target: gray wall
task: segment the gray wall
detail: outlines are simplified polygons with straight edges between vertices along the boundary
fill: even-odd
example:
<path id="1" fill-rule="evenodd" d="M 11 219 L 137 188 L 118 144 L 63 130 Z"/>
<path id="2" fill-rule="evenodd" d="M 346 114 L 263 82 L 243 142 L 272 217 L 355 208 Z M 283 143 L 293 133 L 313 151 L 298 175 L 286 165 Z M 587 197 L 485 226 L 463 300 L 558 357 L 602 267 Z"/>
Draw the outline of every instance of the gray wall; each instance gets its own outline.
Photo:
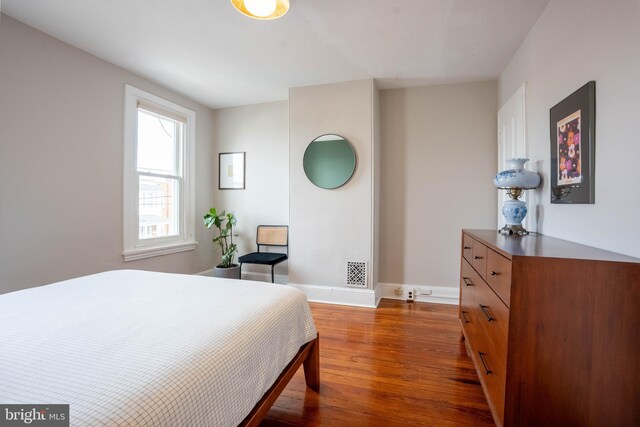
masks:
<path id="1" fill-rule="evenodd" d="M 371 265 L 371 270 L 374 289 L 380 281 L 380 238 L 381 232 L 380 228 L 381 202 L 381 129 L 380 104 L 380 92 L 375 86 L 373 89 L 373 131 L 374 135 L 373 140 L 373 230 L 374 237 L 373 248 L 373 258 L 376 262 Z"/>
<path id="2" fill-rule="evenodd" d="M 497 82 L 484 82 L 389 90 L 383 90 L 380 95 L 381 143 L 380 282 L 385 283 L 437 286 L 457 286 L 459 272 L 460 234 L 462 228 L 495 228 L 497 190 L 493 187 L 492 180 L 496 173 L 497 157 Z"/>
<path id="3" fill-rule="evenodd" d="M 289 193 L 292 237 L 290 279 L 291 283 L 343 286 L 344 259 L 359 257 L 380 259 L 379 272 L 371 264 L 370 273 L 374 282 L 394 283 L 436 286 L 456 286 L 459 270 L 460 228 L 495 228 L 496 191 L 491 182 L 496 170 L 496 130 L 497 92 L 496 81 L 394 90 L 378 91 L 365 81 L 296 89 L 291 90 L 289 121 L 286 102 L 262 104 L 215 111 L 215 145 L 222 151 L 247 151 L 247 191 L 214 191 L 215 206 L 234 210 L 239 218 L 240 253 L 253 248 L 255 226 L 268 221 L 288 223 Z M 322 190 L 312 185 L 302 171 L 302 156 L 307 145 L 313 138 L 325 132 L 341 133 L 355 144 L 359 162 L 354 179 L 338 190 Z M 290 147 L 287 135 L 287 125 L 292 129 Z M 276 270 L 286 275 L 286 265 Z M 375 243 L 377 234 L 381 236 L 380 246 Z M 258 266 L 247 270 L 261 271 Z M 290 165 L 286 163 L 291 149 Z"/>
<path id="4" fill-rule="evenodd" d="M 289 278 L 292 283 L 340 287 L 345 286 L 345 261 L 349 259 L 374 263 L 374 235 L 373 224 L 374 202 L 373 182 L 374 122 L 374 85 L 372 80 L 357 81 L 291 89 L 289 94 L 290 164 L 290 220 L 291 228 Z M 322 134 L 338 134 L 349 140 L 356 151 L 357 165 L 353 176 L 344 186 L 331 190 L 318 188 L 306 178 L 303 168 L 303 156 L 308 143 Z M 368 280 L 372 282 L 370 273 Z"/>
<path id="5" fill-rule="evenodd" d="M 256 229 L 259 224 L 289 224 L 289 152 L 288 129 L 288 101 L 277 102 L 214 110 L 214 134 L 213 143 L 215 148 L 214 177 L 212 183 L 214 204 L 216 208 L 234 212 L 238 220 L 237 240 L 240 255 L 255 250 Z M 242 151 L 246 152 L 246 190 L 218 190 L 218 152 Z M 270 268 L 256 265 L 243 266 L 243 273 L 249 272 L 270 273 Z M 276 274 L 286 275 L 289 265 L 285 262 L 276 267 Z M 217 248 L 216 257 L 220 256 Z"/>
<path id="6" fill-rule="evenodd" d="M 175 93 L 2 15 L 0 22 L 0 293 L 39 285 L 72 277 L 112 269 L 130 268 L 174 272 L 193 273 L 209 268 L 214 253 L 207 232 L 199 218 L 212 203 L 213 125 L 212 111 Z M 196 168 L 196 239 L 200 242 L 196 250 L 126 263 L 122 261 L 123 113 L 125 82 L 196 111 L 197 115 Z"/>
<path id="7" fill-rule="evenodd" d="M 380 100 L 371 80 L 291 90 L 293 106 L 280 102 L 212 111 L 162 87 L 43 34 L 3 15 L 0 24 L 0 191 L 0 293 L 113 268 L 133 268 L 190 273 L 206 270 L 218 259 L 210 240 L 213 235 L 201 225 L 201 216 L 212 206 L 237 212 L 240 254 L 254 248 L 255 228 L 260 223 L 292 223 L 292 258 L 296 264 L 291 279 L 293 283 L 343 286 L 345 259 L 376 259 L 376 233 L 380 232 L 380 273 L 370 264 L 373 280 L 379 274 L 381 282 L 455 286 L 460 227 L 495 227 L 495 192 L 490 181 L 495 172 L 495 86 L 493 82 L 381 91 Z M 131 84 L 197 111 L 196 178 L 196 251 L 122 263 L 122 168 L 124 83 Z M 302 153 L 311 139 L 325 132 L 339 133 L 351 140 L 358 152 L 358 167 L 352 180 L 340 190 L 321 190 L 309 183 L 302 169 Z M 247 151 L 247 189 L 243 191 L 221 191 L 217 189 L 218 152 Z M 287 264 L 278 267 L 278 273 L 287 274 Z M 379 109 L 381 129 L 376 128 Z M 380 199 L 380 215 L 375 213 Z"/>
<path id="8" fill-rule="evenodd" d="M 499 79 L 499 104 L 505 103 L 523 82 L 527 82 L 526 107 L 527 133 L 531 165 L 539 165 L 539 171 L 543 176 L 543 188 L 532 193 L 537 203 L 538 231 L 544 234 L 640 257 L 640 229 L 637 224 L 640 213 L 640 198 L 637 187 L 640 182 L 638 178 L 640 119 L 640 3 L 636 0 L 602 1 L 598 0 L 551 0 Z M 596 81 L 596 142 L 595 205 L 562 205 L 550 203 L 549 171 L 550 167 L 549 109 L 591 79 Z"/>

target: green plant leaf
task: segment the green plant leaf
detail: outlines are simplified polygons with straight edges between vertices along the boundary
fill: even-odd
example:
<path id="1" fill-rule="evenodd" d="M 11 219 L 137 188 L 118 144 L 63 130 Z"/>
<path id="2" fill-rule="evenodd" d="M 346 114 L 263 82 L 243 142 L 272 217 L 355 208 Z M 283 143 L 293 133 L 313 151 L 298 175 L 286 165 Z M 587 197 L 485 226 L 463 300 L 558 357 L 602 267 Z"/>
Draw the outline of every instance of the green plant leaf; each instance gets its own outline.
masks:
<path id="1" fill-rule="evenodd" d="M 209 229 L 215 226 L 218 230 L 218 236 L 212 239 L 212 242 L 220 247 L 222 253 L 220 266 L 227 268 L 230 267 L 233 262 L 235 254 L 237 251 L 237 245 L 233 243 L 232 229 L 237 222 L 234 212 L 227 213 L 223 210 L 219 212 L 216 208 L 210 208 L 209 212 L 203 217 L 203 224 Z M 231 242 L 226 241 L 230 238 Z"/>
<path id="2" fill-rule="evenodd" d="M 203 219 L 204 224 L 209 230 L 214 224 L 214 217 L 210 214 L 206 214 Z"/>

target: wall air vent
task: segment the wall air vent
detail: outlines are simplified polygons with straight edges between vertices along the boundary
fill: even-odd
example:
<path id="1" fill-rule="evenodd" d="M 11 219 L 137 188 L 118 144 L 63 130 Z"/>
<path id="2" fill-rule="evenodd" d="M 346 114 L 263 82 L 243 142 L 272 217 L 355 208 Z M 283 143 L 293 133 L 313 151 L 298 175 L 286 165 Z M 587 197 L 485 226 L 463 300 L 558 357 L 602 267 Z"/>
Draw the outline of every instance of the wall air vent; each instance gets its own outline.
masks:
<path id="1" fill-rule="evenodd" d="M 364 289 L 368 288 L 367 277 L 367 261 L 361 261 L 347 260 L 346 263 L 346 287 L 364 288 Z"/>

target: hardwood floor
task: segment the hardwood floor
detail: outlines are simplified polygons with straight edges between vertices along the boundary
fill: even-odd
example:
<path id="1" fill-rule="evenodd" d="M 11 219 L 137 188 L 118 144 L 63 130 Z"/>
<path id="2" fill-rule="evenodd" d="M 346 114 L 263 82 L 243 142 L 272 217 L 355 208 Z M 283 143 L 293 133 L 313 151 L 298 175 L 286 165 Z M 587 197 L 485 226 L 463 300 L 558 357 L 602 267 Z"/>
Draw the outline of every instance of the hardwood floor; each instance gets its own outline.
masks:
<path id="1" fill-rule="evenodd" d="M 306 388 L 301 368 L 271 409 L 261 426 L 405 426 L 409 425 L 440 426 L 466 425 L 471 426 L 494 426 L 492 418 L 476 374 L 461 337 L 457 306 L 407 302 L 385 299 L 374 309 L 310 303 L 320 338 L 320 393 L 315 392 Z"/>

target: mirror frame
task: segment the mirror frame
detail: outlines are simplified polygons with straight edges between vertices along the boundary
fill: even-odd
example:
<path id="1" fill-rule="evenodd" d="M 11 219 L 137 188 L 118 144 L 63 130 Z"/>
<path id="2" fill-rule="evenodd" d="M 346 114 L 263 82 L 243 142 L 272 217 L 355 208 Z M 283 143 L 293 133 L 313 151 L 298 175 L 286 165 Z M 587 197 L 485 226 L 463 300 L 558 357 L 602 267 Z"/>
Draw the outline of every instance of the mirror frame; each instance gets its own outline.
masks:
<path id="1" fill-rule="evenodd" d="M 351 142 L 346 138 L 338 134 L 334 133 L 325 133 L 314 138 L 307 146 L 304 153 L 303 158 L 303 170 L 308 180 L 315 186 L 322 189 L 330 190 L 339 188 L 344 186 L 351 180 L 355 173 L 357 166 L 358 162 L 357 155 L 355 148 Z M 338 185 L 331 187 L 324 187 L 319 185 L 311 179 L 309 175 L 305 166 L 305 160 L 310 147 L 321 138 L 327 136 L 335 136 L 341 138 L 347 144 L 350 149 L 353 156 L 353 167 L 349 175 L 343 182 Z"/>

